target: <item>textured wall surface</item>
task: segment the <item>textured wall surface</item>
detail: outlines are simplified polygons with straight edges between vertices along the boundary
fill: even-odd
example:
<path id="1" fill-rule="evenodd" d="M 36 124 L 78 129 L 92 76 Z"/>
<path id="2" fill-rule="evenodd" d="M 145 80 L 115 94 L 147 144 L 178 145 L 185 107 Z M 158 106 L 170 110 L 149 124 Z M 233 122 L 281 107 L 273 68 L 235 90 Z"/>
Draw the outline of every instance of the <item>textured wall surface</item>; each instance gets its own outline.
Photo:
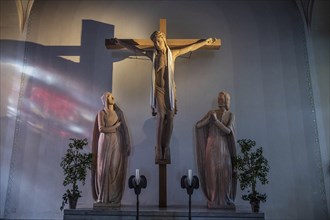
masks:
<path id="1" fill-rule="evenodd" d="M 231 111 L 235 113 L 237 138 L 252 138 L 262 147 L 270 166 L 269 185 L 257 187 L 268 195 L 268 199 L 261 207 L 267 219 L 328 219 L 328 203 L 326 191 L 329 186 L 329 171 L 323 172 L 325 164 L 329 163 L 329 157 L 320 154 L 330 152 L 320 146 L 311 75 L 304 25 L 295 1 L 35 1 L 25 30 L 20 34 L 14 1 L 1 1 L 1 149 L 1 217 L 16 218 L 61 218 L 62 214 L 59 210 L 62 195 L 65 189 L 61 186 L 63 176 L 59 164 L 67 146 L 69 137 L 87 137 L 91 143 L 94 116 L 102 106 L 100 97 L 104 91 L 112 91 L 117 102 L 125 113 L 133 147 L 128 166 L 128 175 L 133 175 L 137 167 L 148 180 L 148 187 L 140 196 L 140 205 L 158 205 L 158 168 L 154 163 L 154 149 L 156 138 L 156 119 L 151 116 L 149 101 L 151 62 L 128 52 L 107 50 L 104 46 L 104 39 L 113 37 L 124 38 L 146 38 L 159 27 L 159 18 L 167 18 L 167 38 L 199 38 L 216 37 L 222 40 L 221 50 L 201 50 L 177 59 L 175 77 L 177 88 L 178 112 L 175 118 L 171 146 L 172 164 L 168 166 L 168 205 L 184 205 L 188 202 L 186 192 L 180 188 L 180 179 L 190 168 L 197 174 L 194 127 L 195 123 L 210 109 L 216 108 L 218 91 L 225 90 L 231 94 Z M 78 203 L 78 207 L 93 207 L 89 181 L 83 188 L 83 196 Z M 134 205 L 135 195 L 127 187 L 122 200 L 123 205 Z M 193 204 L 200 205 L 207 204 L 203 195 L 199 189 L 193 196 Z M 247 210 L 250 205 L 240 199 L 241 192 L 238 187 L 237 206 Z M 321 93 L 321 101 L 328 96 Z M 323 90 L 330 88 L 322 84 Z"/>

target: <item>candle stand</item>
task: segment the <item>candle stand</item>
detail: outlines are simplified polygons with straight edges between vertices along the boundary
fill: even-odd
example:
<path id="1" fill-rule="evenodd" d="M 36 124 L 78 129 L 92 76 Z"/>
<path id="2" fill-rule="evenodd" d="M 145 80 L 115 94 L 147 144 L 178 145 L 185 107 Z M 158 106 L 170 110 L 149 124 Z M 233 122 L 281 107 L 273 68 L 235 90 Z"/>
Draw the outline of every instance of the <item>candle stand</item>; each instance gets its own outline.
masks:
<path id="1" fill-rule="evenodd" d="M 189 220 L 191 220 L 191 195 L 193 194 L 193 190 L 199 188 L 199 180 L 197 176 L 193 176 L 192 179 L 189 179 L 185 174 L 181 179 L 181 188 L 186 189 L 189 196 Z"/>
<path id="2" fill-rule="evenodd" d="M 136 178 L 137 177 L 133 175 L 129 177 L 128 184 L 130 189 L 134 188 L 134 191 L 136 195 L 137 200 L 136 205 L 137 210 L 136 213 L 136 220 L 140 219 L 139 218 L 139 194 L 141 193 L 141 189 L 144 188 L 146 188 L 147 184 L 147 180 L 145 176 L 143 175 L 140 176 Z"/>

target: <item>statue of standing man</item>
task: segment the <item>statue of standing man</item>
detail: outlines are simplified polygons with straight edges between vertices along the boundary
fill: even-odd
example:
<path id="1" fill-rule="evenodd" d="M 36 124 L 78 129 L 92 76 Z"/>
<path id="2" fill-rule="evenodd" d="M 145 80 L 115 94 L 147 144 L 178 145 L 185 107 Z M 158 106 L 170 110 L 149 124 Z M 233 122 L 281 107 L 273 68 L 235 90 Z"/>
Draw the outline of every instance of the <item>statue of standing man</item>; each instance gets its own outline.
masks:
<path id="1" fill-rule="evenodd" d="M 140 55 L 148 57 L 153 63 L 153 67 L 151 87 L 151 93 L 150 102 L 152 109 L 153 116 L 158 115 L 157 143 L 155 149 L 156 153 L 155 160 L 156 164 L 171 164 L 170 149 L 170 143 L 173 126 L 174 115 L 176 112 L 176 88 L 174 78 L 174 64 L 177 57 L 186 53 L 194 51 L 206 45 L 214 44 L 216 38 L 211 38 L 177 49 L 173 49 L 171 50 L 167 44 L 165 33 L 156 30 L 150 37 L 154 44 L 154 48 L 153 51 L 144 50 L 115 38 L 110 39 L 114 44 L 118 44 Z"/>
<path id="2" fill-rule="evenodd" d="M 218 94 L 218 109 L 209 111 L 201 120 L 196 123 L 196 138 L 197 158 L 200 180 L 203 192 L 207 199 L 207 208 L 226 209 L 235 209 L 236 186 L 237 184 L 236 170 L 233 165 L 233 158 L 237 156 L 236 149 L 236 139 L 234 126 L 235 120 L 235 115 L 230 110 L 230 97 L 229 93 L 223 91 Z"/>

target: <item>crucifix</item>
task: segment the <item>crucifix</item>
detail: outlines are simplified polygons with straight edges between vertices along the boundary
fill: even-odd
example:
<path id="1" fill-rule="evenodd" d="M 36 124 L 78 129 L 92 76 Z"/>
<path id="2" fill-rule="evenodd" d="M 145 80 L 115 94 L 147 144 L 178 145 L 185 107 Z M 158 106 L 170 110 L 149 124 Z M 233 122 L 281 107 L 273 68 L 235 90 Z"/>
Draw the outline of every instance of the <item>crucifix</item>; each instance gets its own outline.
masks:
<path id="1" fill-rule="evenodd" d="M 170 140 L 173 128 L 173 122 L 174 114 L 176 114 L 176 88 L 174 80 L 174 63 L 176 58 L 182 55 L 196 50 L 201 48 L 206 49 L 219 49 L 221 44 L 220 39 L 211 38 L 205 39 L 166 39 L 166 19 L 160 19 L 160 31 L 155 31 L 150 37 L 150 39 L 120 39 L 114 38 L 110 39 L 106 39 L 105 44 L 108 49 L 117 49 L 126 48 L 136 53 L 135 54 L 148 57 L 152 61 L 153 65 L 150 102 L 153 116 L 158 115 L 157 142 L 155 149 L 155 163 L 159 165 L 159 207 L 167 207 L 167 178 L 166 165 L 171 163 L 170 150 Z"/>

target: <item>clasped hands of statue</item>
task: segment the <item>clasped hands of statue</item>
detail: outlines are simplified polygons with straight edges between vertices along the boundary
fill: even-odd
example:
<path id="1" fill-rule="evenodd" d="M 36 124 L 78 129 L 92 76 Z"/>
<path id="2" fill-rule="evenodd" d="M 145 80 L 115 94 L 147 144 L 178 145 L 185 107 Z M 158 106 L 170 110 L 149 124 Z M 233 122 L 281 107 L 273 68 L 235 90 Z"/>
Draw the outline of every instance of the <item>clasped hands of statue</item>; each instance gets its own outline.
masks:
<path id="1" fill-rule="evenodd" d="M 217 113 L 214 111 L 213 110 L 211 117 L 211 119 L 215 120 L 213 121 L 218 121 Z"/>
<path id="2" fill-rule="evenodd" d="M 112 127 L 111 129 L 110 127 L 109 133 L 116 133 L 119 128 L 121 124 L 121 121 L 118 120 Z"/>

